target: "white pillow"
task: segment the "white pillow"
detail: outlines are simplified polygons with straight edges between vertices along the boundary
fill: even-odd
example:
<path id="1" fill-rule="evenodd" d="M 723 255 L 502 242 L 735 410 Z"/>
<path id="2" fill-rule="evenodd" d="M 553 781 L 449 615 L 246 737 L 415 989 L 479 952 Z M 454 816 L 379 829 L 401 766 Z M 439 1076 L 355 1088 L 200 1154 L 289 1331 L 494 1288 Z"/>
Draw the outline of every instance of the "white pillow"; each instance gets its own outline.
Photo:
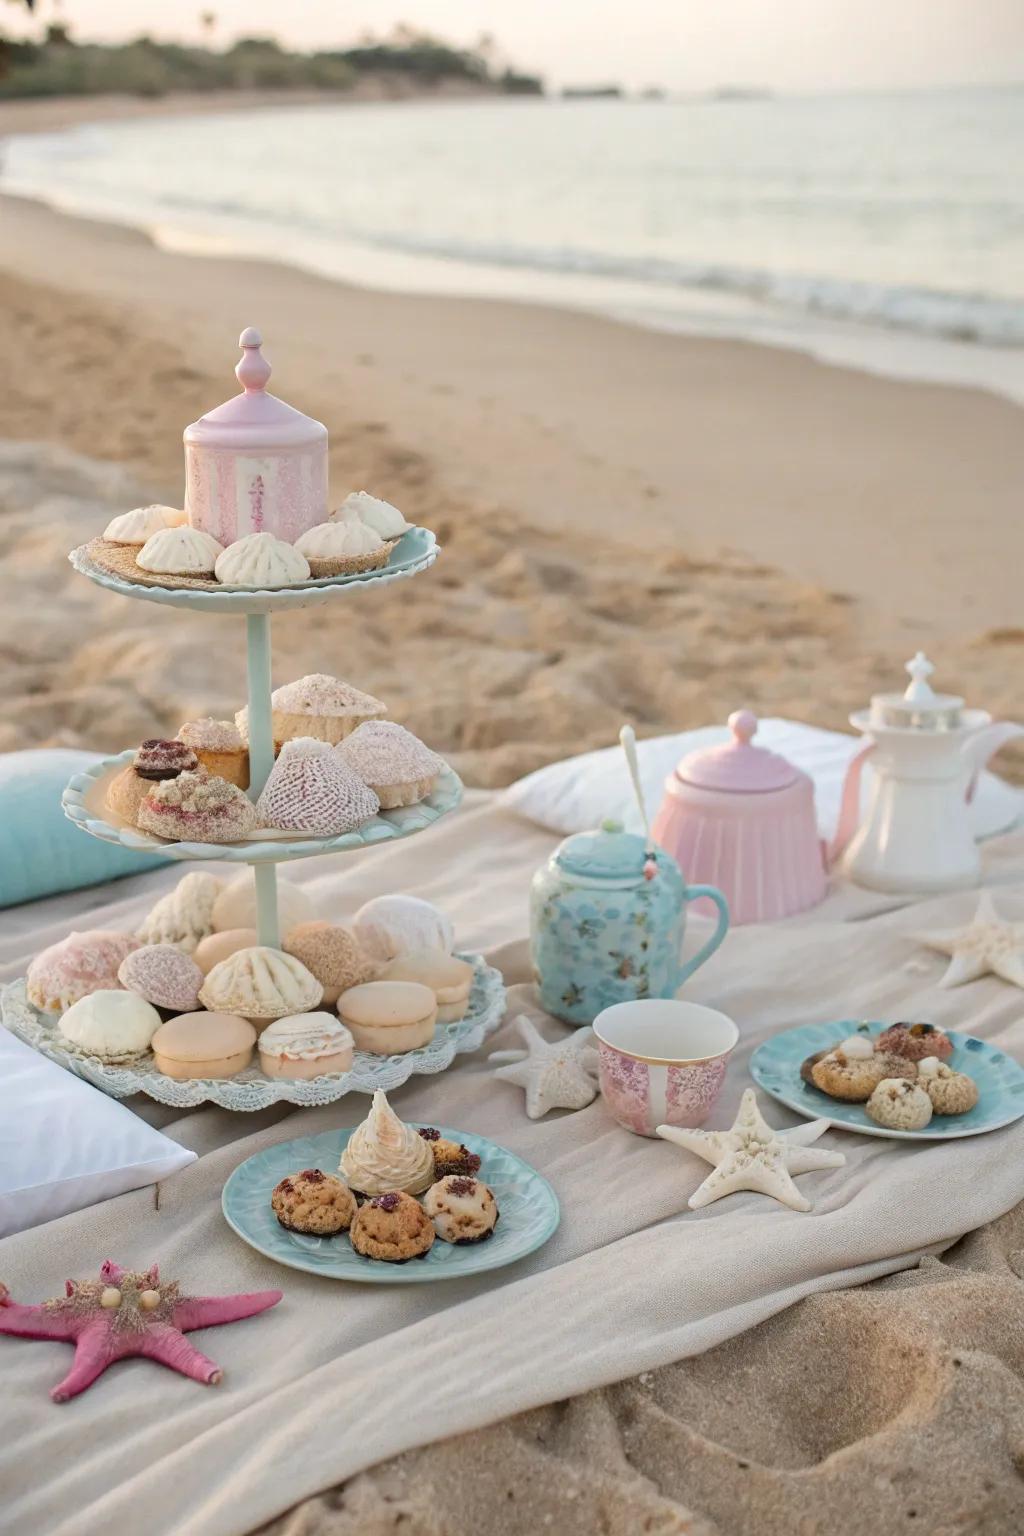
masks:
<path id="1" fill-rule="evenodd" d="M 504 807 L 552 831 L 564 834 L 593 829 L 606 817 L 621 820 L 628 830 L 641 831 L 640 820 L 621 747 L 617 745 L 549 765 L 511 784 L 502 797 Z M 777 751 L 814 780 L 819 830 L 828 841 L 834 836 L 846 767 L 864 740 L 848 734 L 823 730 L 781 718 L 760 719 L 755 744 Z M 686 753 L 726 742 L 731 734 L 726 726 L 712 726 L 638 742 L 639 771 L 652 822 L 663 798 L 665 780 Z M 1009 829 L 1024 812 L 1024 794 L 989 773 L 983 774 L 969 812 L 977 837 L 988 837 Z M 862 807 L 866 802 L 872 780 L 869 758 L 862 779 Z"/>
<path id="2" fill-rule="evenodd" d="M 166 1137 L 123 1105 L 44 1057 L 0 1025 L 0 1237 L 11 1235 L 122 1193 L 158 1182 L 193 1162 L 197 1155 Z"/>

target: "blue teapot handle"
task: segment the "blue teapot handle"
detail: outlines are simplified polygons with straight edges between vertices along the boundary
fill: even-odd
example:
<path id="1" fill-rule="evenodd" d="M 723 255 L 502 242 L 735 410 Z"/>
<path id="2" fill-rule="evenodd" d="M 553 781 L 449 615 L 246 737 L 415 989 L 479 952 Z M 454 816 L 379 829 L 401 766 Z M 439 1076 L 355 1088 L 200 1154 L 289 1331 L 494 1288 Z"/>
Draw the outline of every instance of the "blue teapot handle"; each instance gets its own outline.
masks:
<path id="1" fill-rule="evenodd" d="M 723 893 L 713 886 L 705 885 L 694 885 L 685 887 L 684 898 L 686 902 L 702 897 L 709 898 L 718 909 L 718 923 L 715 932 L 694 957 L 681 967 L 676 982 L 677 988 L 718 949 L 726 935 L 730 924 L 730 917 L 727 901 Z"/>

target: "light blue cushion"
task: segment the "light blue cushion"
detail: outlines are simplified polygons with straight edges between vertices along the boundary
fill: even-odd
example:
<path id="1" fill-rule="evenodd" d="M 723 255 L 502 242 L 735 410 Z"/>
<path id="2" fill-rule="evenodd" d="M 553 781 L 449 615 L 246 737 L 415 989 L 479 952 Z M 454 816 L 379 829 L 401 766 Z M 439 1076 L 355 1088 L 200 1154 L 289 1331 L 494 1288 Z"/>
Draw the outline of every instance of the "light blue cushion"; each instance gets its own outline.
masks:
<path id="1" fill-rule="evenodd" d="M 99 761 L 101 755 L 73 749 L 35 749 L 0 755 L 0 908 L 142 872 L 167 862 L 160 855 L 143 854 L 92 838 L 64 817 L 60 797 L 70 778 Z"/>

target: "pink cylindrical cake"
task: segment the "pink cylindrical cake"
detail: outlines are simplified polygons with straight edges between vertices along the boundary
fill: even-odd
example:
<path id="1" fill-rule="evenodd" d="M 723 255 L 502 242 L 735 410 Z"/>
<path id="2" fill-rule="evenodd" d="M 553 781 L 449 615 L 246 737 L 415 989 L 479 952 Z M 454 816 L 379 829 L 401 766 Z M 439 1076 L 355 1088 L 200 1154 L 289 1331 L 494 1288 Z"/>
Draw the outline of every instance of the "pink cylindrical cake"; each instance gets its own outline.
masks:
<path id="1" fill-rule="evenodd" d="M 250 327 L 239 338 L 244 354 L 235 371 L 244 391 L 187 427 L 184 434 L 186 465 L 185 509 L 190 524 L 212 535 L 225 547 L 250 534 L 265 531 L 292 544 L 310 528 L 328 519 L 327 428 L 265 391 L 272 370 L 260 350 L 262 343 L 259 333 Z"/>

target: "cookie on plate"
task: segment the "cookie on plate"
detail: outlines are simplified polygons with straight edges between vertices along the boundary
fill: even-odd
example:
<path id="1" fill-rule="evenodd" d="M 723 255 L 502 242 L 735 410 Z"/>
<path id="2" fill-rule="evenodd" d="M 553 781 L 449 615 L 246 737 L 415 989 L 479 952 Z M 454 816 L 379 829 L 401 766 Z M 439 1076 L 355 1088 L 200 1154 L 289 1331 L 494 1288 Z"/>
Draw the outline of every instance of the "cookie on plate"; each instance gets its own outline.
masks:
<path id="1" fill-rule="evenodd" d="M 439 1130 L 432 1127 L 421 1127 L 418 1134 L 429 1143 L 434 1161 L 435 1176 L 439 1180 L 448 1175 L 468 1177 L 474 1175 L 480 1170 L 481 1160 L 479 1155 L 470 1151 L 465 1145 L 440 1136 Z"/>
<path id="2" fill-rule="evenodd" d="M 404 1192 L 389 1191 L 361 1204 L 352 1224 L 350 1233 L 353 1249 L 364 1257 L 394 1263 L 404 1263 L 411 1258 L 424 1258 L 435 1240 L 434 1224 L 416 1199 Z"/>
<path id="3" fill-rule="evenodd" d="M 930 1056 L 946 1061 L 953 1053 L 953 1044 L 948 1035 L 940 1027 L 926 1022 L 912 1023 L 898 1022 L 883 1033 L 876 1043 L 878 1050 L 892 1052 L 915 1062 Z"/>
<path id="4" fill-rule="evenodd" d="M 874 1090 L 884 1078 L 901 1078 L 912 1079 L 916 1077 L 916 1064 L 903 1057 L 873 1050 L 867 1055 L 848 1055 L 841 1046 L 821 1058 L 811 1067 L 811 1079 L 816 1087 L 831 1097 L 848 1102 L 863 1102 L 869 1099 Z"/>
<path id="5" fill-rule="evenodd" d="M 979 1090 L 976 1082 L 966 1074 L 955 1071 L 936 1057 L 926 1057 L 918 1063 L 918 1083 L 928 1093 L 934 1113 L 942 1115 L 954 1115 L 967 1113 L 975 1107 L 979 1099 Z"/>
<path id="6" fill-rule="evenodd" d="M 289 1231 L 312 1236 L 333 1236 L 349 1229 L 356 1214 L 356 1201 L 347 1186 L 335 1176 L 313 1167 L 285 1177 L 274 1188 L 271 1198 L 272 1209 L 280 1225 Z"/>
<path id="7" fill-rule="evenodd" d="M 478 1179 L 461 1176 L 451 1176 L 440 1180 L 429 1189 L 424 1197 L 423 1208 L 433 1223 L 436 1234 L 441 1240 L 454 1245 L 467 1245 L 484 1241 L 492 1235 L 499 1217 L 499 1212 L 493 1193 L 487 1185 Z"/>
<path id="8" fill-rule="evenodd" d="M 867 1115 L 885 1128 L 903 1131 L 918 1131 L 926 1128 L 932 1117 L 933 1109 L 928 1093 L 916 1083 L 903 1078 L 885 1078 L 877 1085 L 870 1096 L 865 1107 Z"/>

